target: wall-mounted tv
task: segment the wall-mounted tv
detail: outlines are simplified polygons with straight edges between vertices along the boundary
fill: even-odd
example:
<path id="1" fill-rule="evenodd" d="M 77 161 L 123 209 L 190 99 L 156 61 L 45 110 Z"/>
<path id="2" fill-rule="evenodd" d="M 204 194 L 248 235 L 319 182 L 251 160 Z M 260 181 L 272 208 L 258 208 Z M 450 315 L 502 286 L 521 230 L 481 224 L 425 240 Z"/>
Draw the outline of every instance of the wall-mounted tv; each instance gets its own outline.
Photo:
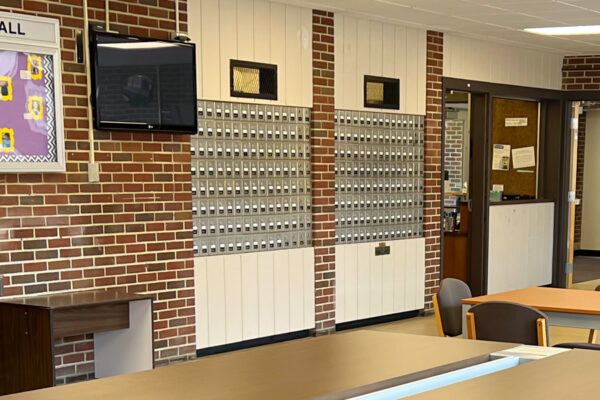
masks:
<path id="1" fill-rule="evenodd" d="M 93 89 L 92 102 L 94 109 L 94 127 L 101 130 L 134 130 L 197 133 L 197 105 L 195 59 L 195 45 L 191 43 L 158 40 L 90 30 L 90 45 L 92 84 Z"/>

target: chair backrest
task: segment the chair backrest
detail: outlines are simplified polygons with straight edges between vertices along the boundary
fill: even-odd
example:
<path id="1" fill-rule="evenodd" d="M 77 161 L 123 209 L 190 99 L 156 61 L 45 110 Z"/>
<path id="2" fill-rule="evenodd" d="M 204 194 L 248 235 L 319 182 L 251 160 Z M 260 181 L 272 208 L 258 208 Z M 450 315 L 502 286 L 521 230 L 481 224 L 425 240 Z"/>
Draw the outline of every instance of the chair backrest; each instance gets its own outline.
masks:
<path id="1" fill-rule="evenodd" d="M 462 332 L 462 307 L 461 300 L 472 297 L 471 291 L 467 284 L 460 280 L 452 278 L 446 278 L 441 281 L 439 291 L 437 294 L 437 301 L 439 309 L 439 316 L 441 320 L 441 324 L 444 335 L 449 336 L 459 336 Z"/>
<path id="2" fill-rule="evenodd" d="M 545 342 L 548 338 L 547 315 L 536 309 L 525 305 L 509 302 L 491 301 L 478 304 L 470 308 L 468 312 L 474 315 L 474 324 L 476 339 L 483 340 L 517 343 L 531 345 L 542 345 L 539 335 L 543 333 Z M 538 326 L 538 320 L 543 320 L 542 328 Z"/>

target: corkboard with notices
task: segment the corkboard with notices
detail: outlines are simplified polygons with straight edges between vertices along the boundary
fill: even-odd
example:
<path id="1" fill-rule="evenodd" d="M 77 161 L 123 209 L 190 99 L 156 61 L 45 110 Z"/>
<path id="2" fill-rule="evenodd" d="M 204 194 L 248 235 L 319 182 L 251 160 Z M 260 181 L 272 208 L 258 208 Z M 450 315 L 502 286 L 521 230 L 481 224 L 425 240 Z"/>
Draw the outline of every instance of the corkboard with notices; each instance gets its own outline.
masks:
<path id="1" fill-rule="evenodd" d="M 537 196 L 537 180 L 539 120 L 539 102 L 530 101 L 496 98 L 493 101 L 492 153 L 495 145 L 510 146 L 510 160 L 504 159 L 502 168 L 491 168 L 490 190 L 502 184 L 504 195 L 513 195 L 526 196 L 534 198 Z M 508 167 L 505 165 L 508 160 Z M 516 154 L 518 158 L 514 159 Z"/>

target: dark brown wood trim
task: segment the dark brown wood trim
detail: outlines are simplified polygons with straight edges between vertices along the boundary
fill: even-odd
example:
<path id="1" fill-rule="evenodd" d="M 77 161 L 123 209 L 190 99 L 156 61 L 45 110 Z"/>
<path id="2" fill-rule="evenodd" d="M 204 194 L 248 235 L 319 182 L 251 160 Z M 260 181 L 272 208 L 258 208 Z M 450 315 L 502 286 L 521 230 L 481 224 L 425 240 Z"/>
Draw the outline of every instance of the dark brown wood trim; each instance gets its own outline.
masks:
<path id="1" fill-rule="evenodd" d="M 512 205 L 525 204 L 551 203 L 555 203 L 555 201 L 554 200 L 546 199 L 530 199 L 526 200 L 511 200 L 496 202 L 490 202 L 490 206 Z"/>
<path id="2" fill-rule="evenodd" d="M 472 134 L 471 161 L 471 190 L 472 208 L 469 246 L 470 258 L 469 284 L 474 295 L 486 294 L 487 289 L 488 231 L 489 205 L 518 204 L 525 204 L 525 201 L 493 203 L 489 203 L 489 185 L 491 146 L 491 134 L 492 98 L 506 98 L 537 101 L 541 102 L 540 111 L 539 175 L 538 188 L 538 200 L 532 202 L 555 202 L 555 212 L 553 262 L 553 286 L 565 288 L 566 278 L 564 267 L 567 259 L 566 238 L 568 223 L 568 203 L 567 199 L 569 178 L 570 140 L 568 132 L 568 104 L 565 99 L 600 99 L 600 93 L 593 96 L 586 92 L 565 92 L 557 90 L 535 88 L 443 77 L 443 94 L 448 90 L 471 92 L 471 130 Z M 442 175 L 444 166 L 442 150 Z M 441 214 L 443 219 L 443 203 Z M 446 106 L 444 101 L 442 109 Z"/>

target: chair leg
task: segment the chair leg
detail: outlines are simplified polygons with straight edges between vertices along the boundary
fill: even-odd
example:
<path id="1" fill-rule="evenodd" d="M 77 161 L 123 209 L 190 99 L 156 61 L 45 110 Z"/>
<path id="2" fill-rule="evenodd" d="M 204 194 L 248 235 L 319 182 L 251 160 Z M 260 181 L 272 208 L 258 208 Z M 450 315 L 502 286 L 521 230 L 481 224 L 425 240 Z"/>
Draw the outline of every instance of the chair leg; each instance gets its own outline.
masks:
<path id="1" fill-rule="evenodd" d="M 437 298 L 437 294 L 433 294 L 433 303 L 434 309 L 437 328 L 438 334 L 441 337 L 445 337 L 442 324 L 441 315 Z"/>
<path id="2" fill-rule="evenodd" d="M 469 339 L 477 340 L 475 325 L 475 316 L 472 312 L 468 312 L 467 311 L 466 316 L 468 338 Z"/>
<path id="3" fill-rule="evenodd" d="M 538 318 L 537 321 L 537 330 L 538 342 L 538 346 L 548 346 L 548 342 L 546 324 L 546 319 L 544 318 Z"/>
<path id="4" fill-rule="evenodd" d="M 590 329 L 588 340 L 588 343 L 595 343 L 597 331 L 594 329 Z"/>

